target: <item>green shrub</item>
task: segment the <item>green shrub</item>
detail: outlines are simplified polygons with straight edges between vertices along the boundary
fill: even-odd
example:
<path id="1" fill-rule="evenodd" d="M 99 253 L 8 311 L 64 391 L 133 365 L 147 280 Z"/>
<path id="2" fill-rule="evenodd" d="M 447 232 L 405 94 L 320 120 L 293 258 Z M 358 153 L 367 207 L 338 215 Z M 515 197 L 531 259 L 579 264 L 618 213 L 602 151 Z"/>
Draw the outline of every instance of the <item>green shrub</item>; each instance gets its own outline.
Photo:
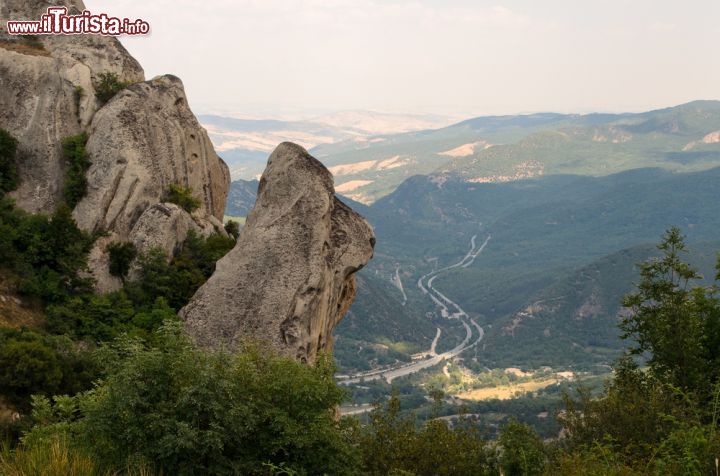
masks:
<path id="1" fill-rule="evenodd" d="M 132 82 L 121 81 L 115 72 L 105 72 L 98 74 L 99 80 L 95 87 L 96 95 L 101 104 L 104 104 L 111 100 L 117 93 L 129 86 Z"/>
<path id="2" fill-rule="evenodd" d="M 225 230 L 228 234 L 229 235 L 236 239 L 239 237 L 240 231 L 240 225 L 237 221 L 233 220 L 228 220 L 225 224 L 224 226 Z"/>
<path id="3" fill-rule="evenodd" d="M 176 204 L 189 213 L 200 207 L 201 201 L 192 195 L 192 189 L 184 187 L 178 184 L 170 184 L 164 197 L 164 201 Z"/>
<path id="4" fill-rule="evenodd" d="M 164 320 L 177 320 L 175 312 L 162 297 L 148 304 L 133 302 L 124 290 L 102 295 L 88 294 L 72 298 L 62 303 L 49 306 L 46 311 L 49 330 L 57 334 L 64 334 L 81 339 L 90 339 L 97 342 L 105 342 L 111 340 L 124 333 L 141 337 L 147 337 L 149 332 L 158 328 Z"/>
<path id="5" fill-rule="evenodd" d="M 90 338 L 95 341 L 109 341 L 124 332 L 146 338 L 166 320 L 177 320 L 175 312 L 187 304 L 196 291 L 213 273 L 216 261 L 235 245 L 234 239 L 216 235 L 205 238 L 191 231 L 180 249 L 171 260 L 159 249 L 141 254 L 137 259 L 139 277 L 137 281 L 125 283 L 123 290 L 102 295 L 90 293 L 80 293 L 52 303 L 46 309 L 49 329 L 54 333 L 65 334 L 78 338 Z M 119 250 L 117 260 L 127 263 L 130 256 Z"/>
<path id="6" fill-rule="evenodd" d="M 87 156 L 86 145 L 88 138 L 87 133 L 82 134 L 65 138 L 62 142 L 63 152 L 64 157 L 68 164 L 68 169 L 63 191 L 63 195 L 66 202 L 70 208 L 74 208 L 85 195 L 87 191 L 87 183 L 86 172 L 90 168 L 91 164 Z"/>
<path id="7" fill-rule="evenodd" d="M 222 257 L 233 248 L 235 241 L 231 238 L 224 237 L 218 234 L 205 238 L 191 230 L 181 248 L 169 262 L 164 252 L 158 249 L 153 250 L 138 257 L 139 279 L 126 285 L 126 290 L 133 302 L 140 306 L 151 304 L 159 297 L 165 298 L 170 307 L 177 311 L 187 303 L 197 290 L 214 272 L 216 261 Z"/>
<path id="8" fill-rule="evenodd" d="M 17 140 L 5 130 L 0 127 L 0 195 L 16 188 L 18 178 L 16 161 L 17 145 Z"/>
<path id="9" fill-rule="evenodd" d="M 78 121 L 80 124 L 81 120 L 80 116 L 81 100 L 85 93 L 84 89 L 82 86 L 76 85 L 74 89 L 74 96 L 76 109 L 76 113 L 78 116 Z"/>
<path id="10" fill-rule="evenodd" d="M 353 472 L 356 465 L 355 452 L 341 431 L 341 424 L 334 419 L 334 408 L 342 401 L 344 392 L 335 385 L 330 360 L 322 357 L 315 366 L 307 366 L 294 361 L 251 349 L 236 355 L 198 350 L 184 337 L 179 324 L 161 328 L 157 348 L 148 348 L 133 339 L 123 339 L 103 349 L 99 356 L 104 365 L 105 376 L 95 389 L 75 398 L 76 405 L 63 399 L 64 411 L 58 412 L 48 411 L 49 401 L 43 398 L 35 402 L 35 408 L 46 407 L 41 413 L 54 415 L 49 425 L 36 427 L 25 439 L 30 444 L 39 444 L 60 433 L 73 435 L 74 441 L 103 466 L 116 469 L 132 467 L 136 461 L 148 461 L 165 474 L 267 474 L 266 463 L 302 474 L 345 474 Z"/>
<path id="11" fill-rule="evenodd" d="M 89 279 L 81 277 L 80 272 L 87 267 L 87 257 L 94 240 L 92 236 L 78 229 L 68 206 L 60 206 L 51 218 L 42 214 L 31 215 L 15 208 L 13 200 L 0 198 L 0 255 L 4 267 L 13 271 L 17 278 L 19 290 L 25 294 L 39 297 L 48 302 L 62 301 L 71 295 L 88 291 L 91 283 Z"/>
<path id="12" fill-rule="evenodd" d="M 130 270 L 130 266 L 137 255 L 137 250 L 135 246 L 132 242 L 112 242 L 105 248 L 109 255 L 109 271 L 111 275 L 121 278 L 124 281 Z"/>

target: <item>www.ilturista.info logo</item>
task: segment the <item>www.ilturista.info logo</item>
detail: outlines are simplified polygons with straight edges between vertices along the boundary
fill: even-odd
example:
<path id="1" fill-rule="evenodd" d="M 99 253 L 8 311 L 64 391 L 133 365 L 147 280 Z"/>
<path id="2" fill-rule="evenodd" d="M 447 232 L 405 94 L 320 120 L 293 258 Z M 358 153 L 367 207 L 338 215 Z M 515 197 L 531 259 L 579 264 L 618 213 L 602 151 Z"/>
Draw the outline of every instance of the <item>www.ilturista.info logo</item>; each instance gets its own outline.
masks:
<path id="1" fill-rule="evenodd" d="M 144 35 L 150 32 L 150 24 L 140 19 L 132 20 L 113 17 L 103 14 L 94 14 L 87 10 L 78 15 L 68 15 L 66 6 L 48 7 L 46 14 L 42 15 L 39 21 L 7 21 L 7 32 L 11 35 L 67 35 L 96 34 L 108 36 L 133 35 Z"/>

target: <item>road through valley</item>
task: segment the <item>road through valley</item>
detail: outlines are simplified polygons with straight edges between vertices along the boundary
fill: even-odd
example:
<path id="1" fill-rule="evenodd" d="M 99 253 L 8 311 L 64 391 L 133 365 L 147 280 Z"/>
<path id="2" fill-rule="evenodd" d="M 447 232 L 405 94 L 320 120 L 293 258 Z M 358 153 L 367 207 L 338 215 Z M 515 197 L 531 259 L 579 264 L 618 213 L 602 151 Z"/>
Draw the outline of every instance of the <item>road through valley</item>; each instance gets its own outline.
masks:
<path id="1" fill-rule="evenodd" d="M 477 234 L 470 239 L 470 250 L 459 262 L 431 272 L 421 277 L 417 284 L 422 293 L 433 301 L 440 309 L 441 316 L 447 319 L 457 319 L 465 331 L 465 337 L 457 346 L 450 350 L 439 354 L 434 351 L 440 334 L 439 329 L 426 358 L 402 365 L 351 375 L 336 376 L 338 383 L 346 385 L 355 384 L 365 381 L 384 379 L 389 383 L 396 379 L 436 365 L 445 360 L 451 359 L 466 350 L 478 344 L 484 336 L 484 329 L 463 310 L 460 306 L 438 290 L 433 285 L 436 277 L 453 269 L 470 266 L 486 247 L 491 239 L 489 234 L 480 246 L 476 246 Z M 399 276 L 395 279 L 399 281 Z"/>

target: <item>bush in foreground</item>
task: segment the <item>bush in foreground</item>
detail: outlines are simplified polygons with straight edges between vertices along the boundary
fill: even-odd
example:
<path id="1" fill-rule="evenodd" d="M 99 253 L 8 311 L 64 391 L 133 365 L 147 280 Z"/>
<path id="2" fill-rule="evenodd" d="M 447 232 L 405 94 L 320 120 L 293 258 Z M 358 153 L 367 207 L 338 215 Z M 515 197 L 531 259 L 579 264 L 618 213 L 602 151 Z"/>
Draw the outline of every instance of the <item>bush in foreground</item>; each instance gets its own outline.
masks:
<path id="1" fill-rule="evenodd" d="M 168 474 L 266 474 L 270 465 L 287 468 L 298 474 L 346 474 L 356 467 L 352 448 L 340 424 L 334 417 L 334 407 L 342 401 L 343 391 L 334 384 L 332 364 L 324 357 L 312 368 L 288 359 L 251 350 L 234 355 L 221 352 L 207 353 L 194 348 L 175 325 L 167 324 L 159 331 L 158 348 L 148 348 L 138 341 L 126 338 L 103 348 L 99 355 L 107 376 L 92 390 L 76 397 L 58 398 L 53 405 L 47 398 L 35 398 L 34 417 L 45 424 L 38 426 L 24 438 L 29 449 L 65 435 L 78 450 L 87 453 L 101 466 L 110 469 L 135 467 L 151 461 L 155 470 Z"/>

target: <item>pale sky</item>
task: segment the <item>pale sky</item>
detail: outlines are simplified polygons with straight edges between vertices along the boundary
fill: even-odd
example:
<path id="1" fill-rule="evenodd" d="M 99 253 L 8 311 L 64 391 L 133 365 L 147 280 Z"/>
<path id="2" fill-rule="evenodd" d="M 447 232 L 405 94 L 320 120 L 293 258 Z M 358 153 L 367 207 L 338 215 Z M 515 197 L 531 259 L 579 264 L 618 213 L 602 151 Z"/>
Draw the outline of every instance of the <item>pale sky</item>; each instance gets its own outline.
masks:
<path id="1" fill-rule="evenodd" d="M 720 0 L 711 0 L 349 0 L 85 0 L 90 11 L 149 21 L 152 31 L 150 36 L 120 40 L 142 64 L 148 78 L 169 72 L 182 78 L 191 104 L 197 113 L 226 111 L 273 116 L 288 111 L 323 111 L 353 109 L 408 113 L 432 113 L 466 116 L 544 111 L 573 112 L 604 111 L 637 111 L 674 105 L 696 99 L 720 99 L 720 60 L 716 49 L 720 42 Z"/>

